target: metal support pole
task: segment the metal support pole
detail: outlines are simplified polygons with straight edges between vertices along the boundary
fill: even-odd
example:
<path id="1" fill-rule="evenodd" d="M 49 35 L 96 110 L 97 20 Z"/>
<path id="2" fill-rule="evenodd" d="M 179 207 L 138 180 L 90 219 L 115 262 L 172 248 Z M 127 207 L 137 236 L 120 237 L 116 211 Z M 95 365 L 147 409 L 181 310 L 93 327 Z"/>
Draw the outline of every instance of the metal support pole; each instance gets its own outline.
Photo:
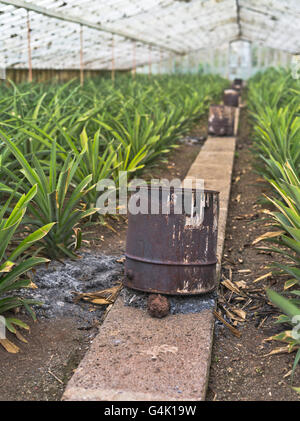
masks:
<path id="1" fill-rule="evenodd" d="M 27 11 L 27 32 L 28 50 L 28 81 L 31 82 L 32 82 L 33 79 L 32 74 L 32 64 L 31 45 L 31 36 L 30 32 L 31 32 L 30 24 L 29 11 Z"/>
<path id="2" fill-rule="evenodd" d="M 80 25 L 80 85 L 83 86 L 84 82 L 84 71 L 83 54 L 83 27 L 84 26 Z"/>

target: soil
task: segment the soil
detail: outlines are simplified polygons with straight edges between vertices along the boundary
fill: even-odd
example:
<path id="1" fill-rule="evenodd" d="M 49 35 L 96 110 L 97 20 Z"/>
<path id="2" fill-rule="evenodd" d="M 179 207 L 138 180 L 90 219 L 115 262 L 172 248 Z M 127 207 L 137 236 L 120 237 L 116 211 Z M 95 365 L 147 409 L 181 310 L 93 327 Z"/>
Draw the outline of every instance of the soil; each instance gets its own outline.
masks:
<path id="1" fill-rule="evenodd" d="M 237 296 L 222 286 L 219 295 L 219 306 L 221 310 L 232 305 L 242 308 L 248 313 L 245 323 L 238 323 L 237 327 L 241 333 L 241 337 L 234 336 L 231 331 L 216 321 L 216 325 L 207 400 L 224 401 L 298 401 L 300 397 L 291 387 L 290 376 L 284 377 L 292 368 L 295 355 L 285 353 L 276 355 L 264 356 L 274 349 L 283 346 L 283 343 L 271 341 L 264 342 L 265 339 L 283 330 L 283 325 L 274 325 L 275 317 L 279 314 L 275 308 L 268 303 L 265 292 L 265 287 L 271 287 L 276 290 L 283 291 L 283 282 L 289 278 L 278 276 L 270 277 L 253 284 L 253 280 L 271 271 L 269 267 L 275 260 L 280 261 L 278 255 L 257 249 L 262 244 L 252 245 L 253 240 L 271 229 L 260 210 L 266 207 L 261 201 L 263 194 L 272 194 L 267 184 L 255 173 L 253 160 L 250 149 L 252 145 L 250 128 L 246 109 L 241 112 L 240 126 L 231 192 L 231 200 L 228 214 L 224 254 L 222 269 L 224 278 L 228 278 L 232 275 L 232 281 L 243 281 L 247 284 L 245 290 L 252 298 L 252 302 L 240 304 L 232 298 Z M 293 386 L 300 386 L 300 366 L 298 365 L 294 377 Z M 237 272 L 240 270 L 251 270 L 248 272 Z"/>
<path id="2" fill-rule="evenodd" d="M 15 343 L 21 350 L 16 354 L 10 354 L 0 347 L 0 401 L 56 401 L 60 400 L 67 383 L 89 347 L 91 341 L 98 332 L 98 328 L 105 315 L 103 308 L 96 310 L 90 306 L 84 306 L 79 303 L 80 309 L 75 311 L 69 296 L 73 285 L 80 292 L 86 288 L 90 290 L 89 285 L 80 285 L 82 275 L 74 263 L 72 271 L 75 275 L 74 280 L 69 280 L 67 294 L 56 295 L 52 297 L 53 306 L 49 305 L 37 311 L 39 319 L 35 322 L 24 314 L 17 315 L 30 326 L 30 333 L 21 331 L 28 343 L 21 342 L 13 334 L 7 333 L 8 339 Z M 80 250 L 84 262 L 86 255 L 95 256 L 108 255 L 110 260 L 114 256 L 120 257 L 125 251 L 126 227 L 126 217 L 106 218 L 107 226 L 100 223 L 91 225 L 86 224 L 82 227 L 85 240 L 84 246 Z M 203 120 L 200 125 L 194 128 L 187 139 L 179 144 L 178 148 L 170 152 L 163 163 L 158 163 L 149 170 L 143 172 L 142 177 L 148 179 L 152 177 L 169 179 L 178 178 L 183 179 L 200 150 L 204 140 L 198 140 L 207 134 Z M 66 264 L 54 262 L 54 266 L 51 270 L 51 278 L 50 283 L 54 283 L 59 294 L 59 284 L 61 280 L 58 268 Z M 42 269 L 40 274 L 41 294 L 47 295 L 50 285 Z M 59 312 L 52 311 L 51 308 L 58 307 L 63 303 Z M 107 287 L 101 283 L 104 279 L 100 279 L 101 288 Z M 93 289 L 97 289 L 100 285 L 93 285 Z M 72 262 L 67 262 L 68 267 L 72 266 Z M 111 272 L 115 272 L 114 268 L 110 268 Z M 68 277 L 69 271 L 63 275 Z M 116 280 L 116 272 L 112 278 Z M 38 278 L 36 282 L 39 287 Z"/>
<path id="3" fill-rule="evenodd" d="M 88 330 L 81 330 L 79 325 L 75 323 L 73 318 L 59 318 L 51 320 L 40 320 L 33 322 L 30 318 L 22 317 L 22 320 L 26 322 L 30 325 L 30 333 L 22 333 L 29 343 L 26 344 L 18 341 L 14 335 L 8 333 L 7 338 L 19 346 L 20 352 L 16 354 L 10 354 L 0 347 L 0 391 L 1 389 L 0 401 L 55 401 L 60 400 L 66 384 L 72 375 L 89 346 L 92 339 L 98 331 L 97 327 L 95 326 Z"/>

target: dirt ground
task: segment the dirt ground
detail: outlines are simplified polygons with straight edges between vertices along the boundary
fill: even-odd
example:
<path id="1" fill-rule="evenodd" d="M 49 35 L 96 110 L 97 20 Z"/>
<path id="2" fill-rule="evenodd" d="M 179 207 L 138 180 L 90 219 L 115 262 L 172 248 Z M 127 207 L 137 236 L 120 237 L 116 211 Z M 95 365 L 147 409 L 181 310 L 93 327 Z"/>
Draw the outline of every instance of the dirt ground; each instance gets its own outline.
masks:
<path id="1" fill-rule="evenodd" d="M 61 318 L 33 321 L 26 317 L 20 317 L 28 323 L 31 329 L 29 333 L 22 331 L 23 336 L 27 339 L 28 343 L 20 342 L 14 335 L 8 334 L 8 338 L 20 348 L 20 352 L 16 354 L 9 354 L 0 345 L 0 401 L 55 401 L 60 400 L 66 385 L 88 348 L 91 341 L 98 331 L 99 321 L 87 330 L 86 326 L 70 316 L 70 318 Z M 91 226 L 86 225 L 82 227 L 87 241 L 81 251 L 99 252 L 111 255 L 119 255 L 125 252 L 126 226 L 126 217 L 117 219 L 108 219 L 109 228 L 100 224 Z M 142 174 L 143 178 L 183 178 L 202 147 L 200 141 L 197 145 L 182 144 L 168 155 L 168 161 L 163 164 L 158 163 L 150 170 Z M 202 124 L 191 131 L 190 136 L 205 136 L 205 128 Z"/>
<path id="2" fill-rule="evenodd" d="M 255 248 L 263 244 L 252 245 L 253 240 L 270 230 L 263 218 L 261 211 L 265 206 L 258 203 L 264 193 L 271 193 L 268 187 L 253 170 L 254 163 L 251 154 L 251 138 L 246 109 L 241 114 L 240 126 L 234 170 L 224 252 L 223 265 L 223 273 L 228 279 L 231 272 L 233 281 L 244 281 L 252 298 L 252 303 L 243 302 L 244 308 L 247 314 L 246 322 L 237 324 L 241 334 L 240 338 L 236 337 L 226 328 L 218 323 L 216 327 L 213 347 L 212 362 L 208 389 L 207 400 L 226 401 L 269 401 L 273 400 L 284 401 L 299 400 L 300 396 L 291 387 L 290 376 L 285 377 L 292 367 L 295 354 L 281 354 L 269 356 L 264 356 L 274 349 L 285 345 L 279 342 L 262 342 L 267 338 L 277 333 L 283 329 L 282 325 L 274 325 L 274 319 L 278 314 L 275 308 L 269 305 L 265 293 L 264 288 L 269 286 L 280 291 L 286 278 L 282 277 L 271 277 L 255 283 L 252 281 L 263 275 L 270 272 L 269 266 L 279 257 L 273 253 L 267 254 Z M 300 366 L 297 367 L 294 378 L 294 386 L 300 386 Z M 221 287 L 220 293 L 230 297 L 230 292 Z M 249 272 L 237 272 L 241 270 L 249 270 Z"/>
<path id="3" fill-rule="evenodd" d="M 29 319 L 23 318 L 21 319 L 25 321 L 32 327 L 30 332 L 23 335 L 29 340 L 27 344 L 20 342 L 12 335 L 8 335 L 9 339 L 19 346 L 20 352 L 16 354 L 9 354 L 0 346 L 0 401 L 51 401 L 60 400 L 66 384 L 88 348 L 91 341 L 97 331 L 96 327 L 89 331 L 81 330 L 79 325 L 71 318 L 38 321 L 34 323 Z"/>

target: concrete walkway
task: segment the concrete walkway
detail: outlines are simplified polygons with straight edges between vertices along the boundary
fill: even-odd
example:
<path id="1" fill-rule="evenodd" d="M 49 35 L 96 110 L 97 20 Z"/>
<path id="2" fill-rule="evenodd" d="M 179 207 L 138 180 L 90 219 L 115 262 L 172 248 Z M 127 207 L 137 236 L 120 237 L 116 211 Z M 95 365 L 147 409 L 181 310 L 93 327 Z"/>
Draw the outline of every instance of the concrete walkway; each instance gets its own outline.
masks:
<path id="1" fill-rule="evenodd" d="M 116 401 L 120 400 L 137 401 L 141 400 L 152 401 L 204 400 L 208 381 L 214 326 L 213 308 L 194 314 L 182 314 L 170 315 L 163 319 L 155 319 L 150 317 L 145 310 L 125 306 L 120 296 L 106 318 L 91 346 L 66 388 L 63 400 L 101 400 Z M 224 242 L 227 214 L 230 195 L 231 178 L 236 141 L 235 137 L 219 138 L 209 137 L 205 143 L 188 173 L 187 178 L 204 178 L 206 189 L 220 190 L 220 208 L 218 240 L 219 271 Z"/>

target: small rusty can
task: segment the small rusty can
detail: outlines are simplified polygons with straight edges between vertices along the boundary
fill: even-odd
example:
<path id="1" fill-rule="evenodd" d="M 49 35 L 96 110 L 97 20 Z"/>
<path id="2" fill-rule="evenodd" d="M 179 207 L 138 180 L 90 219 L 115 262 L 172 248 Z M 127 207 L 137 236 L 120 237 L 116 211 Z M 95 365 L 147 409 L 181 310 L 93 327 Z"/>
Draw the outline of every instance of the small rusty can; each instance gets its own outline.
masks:
<path id="1" fill-rule="evenodd" d="M 152 293 L 158 293 L 174 295 L 186 295 L 207 293 L 217 287 L 216 270 L 217 259 L 216 255 L 219 205 L 219 192 L 205 190 L 201 191 L 200 215 L 194 213 L 195 197 L 199 192 L 194 189 L 184 189 L 185 199 L 182 189 L 166 189 L 162 187 L 157 187 L 156 193 L 159 203 L 159 212 L 155 214 L 150 214 L 151 206 L 148 207 L 149 213 L 145 214 L 140 213 L 134 214 L 129 213 L 126 249 L 125 278 L 124 283 L 127 287 Z M 143 187 L 137 194 L 142 197 L 148 196 L 148 203 L 152 202 L 153 187 Z M 187 211 L 185 206 L 181 214 L 175 213 L 174 203 L 178 204 L 187 199 L 191 204 Z M 169 214 L 162 213 L 164 205 L 170 205 Z"/>
<path id="2" fill-rule="evenodd" d="M 228 89 L 224 91 L 224 95 L 223 99 L 224 105 L 228 106 L 237 107 L 239 106 L 239 95 L 237 91 L 232 89 Z"/>
<path id="3" fill-rule="evenodd" d="M 232 136 L 234 131 L 235 108 L 230 106 L 224 105 L 211 105 L 209 110 L 208 131 L 209 134 L 217 136 Z"/>

